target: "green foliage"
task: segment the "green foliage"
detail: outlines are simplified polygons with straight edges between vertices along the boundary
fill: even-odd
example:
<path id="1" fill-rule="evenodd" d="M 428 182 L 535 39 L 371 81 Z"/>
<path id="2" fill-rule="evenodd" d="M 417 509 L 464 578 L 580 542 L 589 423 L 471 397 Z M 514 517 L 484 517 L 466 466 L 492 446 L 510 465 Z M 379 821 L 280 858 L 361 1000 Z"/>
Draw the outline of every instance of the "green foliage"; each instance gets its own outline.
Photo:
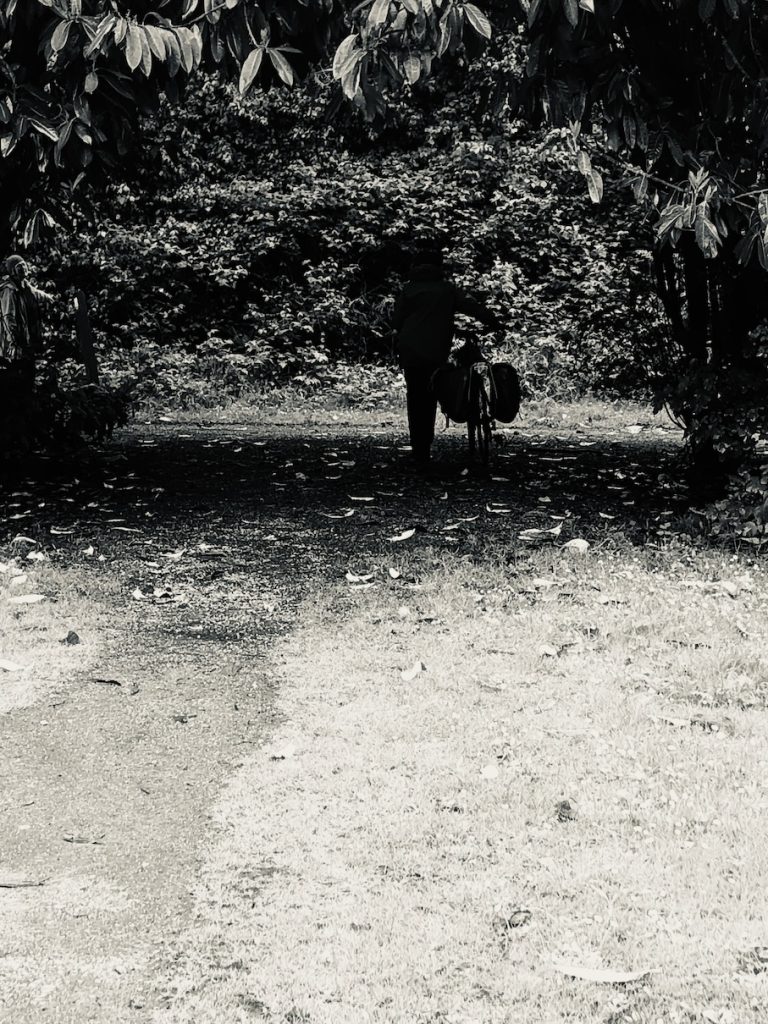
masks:
<path id="1" fill-rule="evenodd" d="M 333 68 L 344 92 L 373 117 L 383 108 L 383 92 L 394 75 L 402 84 L 429 73 L 436 58 L 455 53 L 462 44 L 465 25 L 480 44 L 491 34 L 485 17 L 473 4 L 447 0 L 436 6 L 423 0 L 405 0 L 401 5 L 379 0 L 349 5 L 343 0 L 227 0 L 218 4 L 212 0 L 126 0 L 118 5 L 112 0 L 0 0 L 0 256 L 15 239 L 30 245 L 57 222 L 67 221 L 84 182 L 109 179 L 133 148 L 140 116 L 156 108 L 161 95 L 177 99 L 200 66 L 216 69 L 246 93 L 253 85 L 292 84 L 312 64 L 331 57 L 340 42 Z M 396 25 L 390 22 L 397 7 Z"/>
<path id="2" fill-rule="evenodd" d="M 768 543 L 768 462 L 754 466 L 746 465 L 741 467 L 731 480 L 726 496 L 707 507 L 707 517 L 711 535 L 733 542 L 762 546 Z"/>
<path id="3" fill-rule="evenodd" d="M 7 370 L 0 370 L 0 394 L 3 398 L 0 413 L 0 461 L 17 459 L 39 447 L 70 448 L 79 444 L 86 438 L 102 440 L 110 436 L 115 428 L 127 424 L 132 397 L 133 382 L 125 379 L 118 385 L 107 383 L 100 385 L 82 383 L 80 367 L 73 363 L 59 363 L 44 359 L 38 370 L 34 392 L 8 393 L 6 386 Z"/>
<path id="4" fill-rule="evenodd" d="M 768 410 L 765 399 L 765 382 L 768 378 L 768 327 L 764 326 L 750 336 L 748 349 L 737 366 L 704 365 L 694 360 L 667 376 L 667 388 L 660 396 L 682 420 L 694 418 L 690 443 L 697 445 L 709 472 L 710 490 L 718 491 L 718 476 L 729 475 L 726 495 L 708 505 L 707 513 L 712 533 L 717 536 L 747 540 L 751 543 L 768 540 L 768 466 L 765 462 L 768 433 Z"/>
<path id="5" fill-rule="evenodd" d="M 526 103 L 529 114 L 573 127 L 577 146 L 580 141 L 579 128 L 599 127 L 608 152 L 616 155 L 629 171 L 637 196 L 655 210 L 658 240 L 675 244 L 688 232 L 708 258 L 714 258 L 724 246 L 738 246 L 738 258 L 746 264 L 754 250 L 765 268 L 768 264 L 763 238 L 768 216 L 768 195 L 763 188 L 768 125 L 765 121 L 765 64 L 768 53 L 768 9 L 754 0 L 636 0 L 632 4 L 616 0 L 577 5 L 576 0 L 537 0 L 529 5 Z M 586 149 L 579 163 L 585 178 L 600 190 Z"/>
<path id="6" fill-rule="evenodd" d="M 316 124 L 321 97 L 288 98 L 276 92 L 244 103 L 208 78 L 190 98 L 182 114 L 168 109 L 150 130 L 142 160 L 99 206 L 96 231 L 64 239 L 46 251 L 44 271 L 48 288 L 84 287 L 92 297 L 94 322 L 103 355 L 127 372 L 153 364 L 163 387 L 185 404 L 209 394 L 239 393 L 261 381 L 300 374 L 322 380 L 329 359 L 392 359 L 388 317 L 417 239 L 431 236 L 447 247 L 457 279 L 496 310 L 509 326 L 509 343 L 529 391 L 563 393 L 590 387 L 634 395 L 644 387 L 643 366 L 658 318 L 642 288 L 648 315 L 633 314 L 634 346 L 622 350 L 624 311 L 638 282 L 647 280 L 648 240 L 634 241 L 621 200 L 613 191 L 597 214 L 574 196 L 574 173 L 558 132 L 548 137 L 515 123 L 493 133 L 479 131 L 463 112 L 464 92 L 423 99 L 429 116 L 416 110 L 396 149 L 389 134 L 373 142 L 351 124 L 343 130 L 344 148 Z"/>

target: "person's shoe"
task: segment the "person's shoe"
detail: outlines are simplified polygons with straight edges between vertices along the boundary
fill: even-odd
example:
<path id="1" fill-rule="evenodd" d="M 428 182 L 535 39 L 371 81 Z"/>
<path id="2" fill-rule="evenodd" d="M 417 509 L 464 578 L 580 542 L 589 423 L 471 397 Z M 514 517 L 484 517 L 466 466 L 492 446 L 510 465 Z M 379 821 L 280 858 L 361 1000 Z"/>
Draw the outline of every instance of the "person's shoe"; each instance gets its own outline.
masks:
<path id="1" fill-rule="evenodd" d="M 412 463 L 415 468 L 421 470 L 429 467 L 431 463 L 430 452 L 429 450 L 414 450 L 412 453 Z"/>

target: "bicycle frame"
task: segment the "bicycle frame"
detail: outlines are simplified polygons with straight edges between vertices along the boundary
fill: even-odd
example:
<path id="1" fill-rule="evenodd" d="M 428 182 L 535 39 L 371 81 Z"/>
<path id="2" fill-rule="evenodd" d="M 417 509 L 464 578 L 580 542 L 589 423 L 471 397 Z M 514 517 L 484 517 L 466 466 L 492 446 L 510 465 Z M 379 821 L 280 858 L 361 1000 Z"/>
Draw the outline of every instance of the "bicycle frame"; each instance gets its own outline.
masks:
<path id="1" fill-rule="evenodd" d="M 472 364 L 469 368 L 469 413 L 467 424 L 470 455 L 473 460 L 478 452 L 483 465 L 487 467 L 490 457 L 494 424 L 490 411 L 490 394 L 491 384 L 489 363 L 483 359 Z"/>

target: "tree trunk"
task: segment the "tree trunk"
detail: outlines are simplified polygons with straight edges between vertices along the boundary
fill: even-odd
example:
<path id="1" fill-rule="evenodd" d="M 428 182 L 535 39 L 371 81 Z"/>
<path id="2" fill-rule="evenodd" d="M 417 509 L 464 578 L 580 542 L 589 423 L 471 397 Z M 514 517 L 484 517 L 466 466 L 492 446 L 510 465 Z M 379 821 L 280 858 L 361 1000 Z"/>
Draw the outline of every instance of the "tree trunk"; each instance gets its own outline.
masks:
<path id="1" fill-rule="evenodd" d="M 91 384 L 98 384 L 99 380 L 97 357 L 95 352 L 93 334 L 91 326 L 86 294 L 82 289 L 78 289 L 76 295 L 76 329 L 82 362 L 85 368 L 87 381 Z"/>

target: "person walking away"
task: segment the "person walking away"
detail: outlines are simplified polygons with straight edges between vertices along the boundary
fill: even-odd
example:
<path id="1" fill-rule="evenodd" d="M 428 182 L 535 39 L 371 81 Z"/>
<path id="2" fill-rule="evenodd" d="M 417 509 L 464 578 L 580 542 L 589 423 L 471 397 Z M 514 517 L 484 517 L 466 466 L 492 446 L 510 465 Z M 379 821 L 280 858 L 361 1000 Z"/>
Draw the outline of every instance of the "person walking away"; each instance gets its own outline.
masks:
<path id="1" fill-rule="evenodd" d="M 421 252 L 415 257 L 410 275 L 395 303 L 392 325 L 396 334 L 398 357 L 406 381 L 408 423 L 414 461 L 419 469 L 428 467 L 434 438 L 437 400 L 430 384 L 435 371 L 446 363 L 450 355 L 454 334 L 454 318 L 456 313 L 467 315 L 494 329 L 500 329 L 500 321 L 491 311 L 448 280 L 440 250 Z"/>

